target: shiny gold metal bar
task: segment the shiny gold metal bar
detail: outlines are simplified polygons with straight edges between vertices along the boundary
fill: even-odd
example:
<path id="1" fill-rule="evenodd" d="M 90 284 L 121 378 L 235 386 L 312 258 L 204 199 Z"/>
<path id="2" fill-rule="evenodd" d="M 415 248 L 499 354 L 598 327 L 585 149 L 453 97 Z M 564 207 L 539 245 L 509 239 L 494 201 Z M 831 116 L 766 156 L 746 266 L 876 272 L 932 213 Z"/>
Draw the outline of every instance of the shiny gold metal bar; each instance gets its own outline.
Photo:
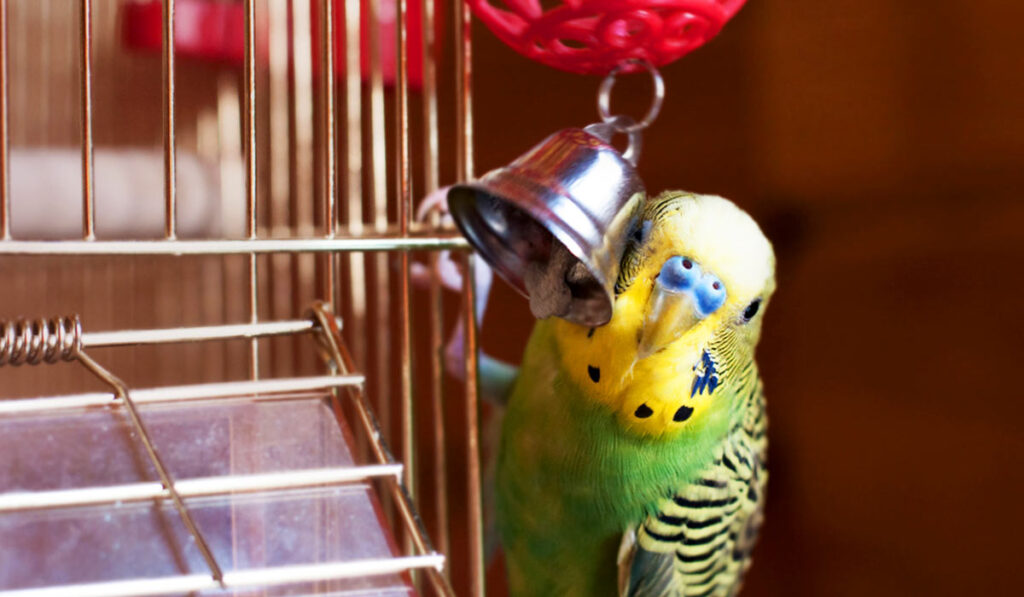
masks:
<path id="1" fill-rule="evenodd" d="M 164 174 L 165 232 L 165 239 L 176 239 L 176 132 L 175 109 L 175 51 L 174 47 L 175 33 L 175 0 L 163 0 L 163 92 Z"/>
<path id="2" fill-rule="evenodd" d="M 246 237 L 253 241 L 257 235 L 257 160 L 256 137 L 256 99 L 255 44 L 255 0 L 245 0 L 244 5 L 244 36 L 244 97 L 243 106 L 245 122 L 245 128 L 243 133 L 245 158 Z"/>
<path id="3" fill-rule="evenodd" d="M 301 333 L 312 330 L 312 323 L 307 320 L 288 320 L 249 324 L 234 324 L 209 326 L 124 330 L 102 332 L 90 332 L 82 334 L 83 344 L 87 347 L 102 347 L 192 342 L 260 338 Z"/>
<path id="4" fill-rule="evenodd" d="M 469 533 L 471 594 L 484 596 L 486 580 L 484 558 L 481 465 L 479 441 L 478 398 L 478 345 L 477 332 L 474 254 L 468 252 L 465 256 L 464 296 L 465 328 L 466 337 L 465 342 L 466 375 L 465 408 L 467 419 L 467 470 L 468 478 L 467 513 L 469 517 Z"/>
<path id="5" fill-rule="evenodd" d="M 430 338 L 431 404 L 434 492 L 435 541 L 441 553 L 449 553 L 449 536 L 447 454 L 446 430 L 444 417 L 443 316 L 443 294 L 438 277 L 432 275 L 428 293 L 428 301 L 430 308 L 429 334 Z M 429 195 L 439 188 L 439 168 L 437 64 L 438 54 L 435 25 L 435 0 L 419 0 L 421 4 L 422 27 L 423 83 L 423 147 L 424 195 Z M 440 215 L 435 211 L 428 221 L 432 231 L 440 227 Z M 438 254 L 432 254 L 429 259 L 435 271 L 440 258 Z"/>
<path id="6" fill-rule="evenodd" d="M 338 219 L 337 192 L 338 182 L 336 148 L 337 144 L 336 119 L 334 22 L 333 0 L 321 0 L 321 40 L 323 93 L 324 160 L 324 192 L 324 221 L 327 239 L 336 236 Z M 325 284 L 324 295 L 332 306 L 336 308 L 337 268 L 337 257 L 331 253 L 327 258 L 327 269 L 324 276 Z"/>
<path id="7" fill-rule="evenodd" d="M 475 294 L 474 256 L 467 253 L 463 290 L 466 340 L 465 344 L 466 366 L 465 402 L 464 408 L 467 415 L 468 452 L 467 457 L 467 511 L 469 517 L 470 583 L 470 593 L 475 596 L 484 596 L 486 587 L 486 578 L 484 562 L 482 496 L 479 443 L 477 356 L 478 347 Z M 473 178 L 472 66 L 471 16 L 463 2 L 455 2 L 456 90 L 456 118 L 457 128 L 456 151 L 456 176 L 459 181 Z"/>
<path id="8" fill-rule="evenodd" d="M 399 234 L 403 237 L 408 237 L 412 218 L 412 176 L 410 164 L 408 66 L 408 0 L 396 0 L 396 102 L 395 107 L 396 193 Z M 414 499 L 417 494 L 416 463 L 417 459 L 415 426 L 416 420 L 413 400 L 412 377 L 412 343 L 410 298 L 409 254 L 403 252 L 399 257 L 398 281 L 400 386 L 400 447 L 401 459 L 406 466 L 404 481 L 410 499 Z M 418 584 L 418 579 L 414 578 L 414 583 Z M 407 545 L 411 538 L 407 536 Z"/>
<path id="9" fill-rule="evenodd" d="M 10 201 L 9 194 L 10 184 L 9 141 L 10 137 L 9 120 L 9 73 L 8 69 L 9 57 L 9 39 L 8 0 L 0 0 L 0 240 L 10 240 Z"/>
<path id="10" fill-rule="evenodd" d="M 402 237 L 408 237 L 412 213 L 412 187 L 409 147 L 408 48 L 408 11 L 407 0 L 396 0 L 397 26 L 396 40 L 397 46 L 396 107 L 396 184 L 398 203 L 399 232 Z M 405 483 L 412 497 L 416 496 L 415 458 L 415 422 L 413 405 L 409 260 L 407 252 L 400 255 L 399 283 L 400 383 L 402 441 L 401 446 L 402 461 L 406 464 Z"/>
<path id="11" fill-rule="evenodd" d="M 85 240 L 95 240 L 95 224 L 93 142 L 93 102 L 92 83 L 93 79 L 92 62 L 92 0 L 81 0 L 80 25 L 81 95 L 80 99 L 81 115 L 82 187 L 83 218 L 82 235 Z"/>
<path id="12" fill-rule="evenodd" d="M 439 173 L 438 158 L 439 149 L 437 73 L 438 47 L 436 37 L 436 29 L 435 0 L 420 0 L 423 18 L 422 27 L 423 77 L 423 109 L 424 131 L 423 143 L 424 171 L 424 195 L 428 195 L 438 188 Z"/>
<path id="13" fill-rule="evenodd" d="M 455 2 L 454 13 L 455 46 L 456 128 L 456 180 L 463 181 L 471 179 L 474 171 L 472 102 L 472 58 L 471 15 L 462 2 Z"/>
<path id="14" fill-rule="evenodd" d="M 286 239 L 224 240 L 130 241 L 29 241 L 10 240 L 0 244 L 0 255 L 70 256 L 129 255 L 222 255 L 286 253 L 321 253 L 355 251 L 377 252 L 452 249 L 469 249 L 468 242 L 462 237 L 446 233 L 445 236 L 404 238 L 388 236 L 353 238 L 304 238 Z"/>
<path id="15" fill-rule="evenodd" d="M 244 56 L 245 60 L 244 76 L 245 80 L 244 108 L 245 118 L 245 175 L 246 197 L 246 238 L 254 241 L 257 237 L 257 159 L 256 136 L 255 27 L 255 0 L 245 0 L 244 6 L 245 12 L 244 24 L 245 30 Z M 248 261 L 249 319 L 251 324 L 256 324 L 258 320 L 259 300 L 258 283 L 259 273 L 256 253 L 250 253 Z M 249 364 L 251 380 L 259 379 L 259 345 L 256 339 L 250 340 Z"/>
<path id="16" fill-rule="evenodd" d="M 377 465 L 353 466 L 283 471 L 279 472 L 219 476 L 176 480 L 175 487 L 182 498 L 221 496 L 228 497 L 247 492 L 264 492 L 315 487 L 334 486 L 386 477 L 399 477 L 402 467 L 399 463 Z M 119 485 L 38 491 L 16 492 L 0 494 L 0 513 L 20 512 L 37 510 L 115 504 L 171 498 L 160 482 L 139 482 Z"/>
<path id="17" fill-rule="evenodd" d="M 222 401 L 229 401 L 250 403 L 266 400 L 278 401 L 309 400 L 312 392 L 318 392 L 348 385 L 364 385 L 365 376 L 354 374 L 327 376 L 266 379 L 251 381 L 238 381 L 138 389 L 132 391 L 132 398 L 136 404 L 158 403 L 169 404 L 216 399 Z M 95 392 L 91 393 L 0 400 L 0 416 L 41 413 L 90 408 L 109 408 L 118 404 L 110 402 L 117 397 L 108 393 Z"/>
<path id="18" fill-rule="evenodd" d="M 449 529 L 449 507 L 446 433 L 444 401 L 445 394 L 444 373 L 443 301 L 442 290 L 437 276 L 431 278 L 428 300 L 430 307 L 430 322 L 431 416 L 433 440 L 433 471 L 435 494 L 435 529 L 434 536 L 439 550 L 443 553 L 449 553 L 450 542 Z M 436 265 L 440 257 L 435 254 L 430 257 L 431 263 Z M 437 226 L 437 217 L 433 222 Z"/>
<path id="19" fill-rule="evenodd" d="M 130 597 L 191 594 L 226 588 L 236 589 L 255 589 L 299 583 L 314 583 L 335 580 L 397 574 L 420 569 L 435 571 L 444 566 L 445 558 L 442 554 L 430 553 L 417 556 L 360 559 L 309 564 L 253 568 L 227 572 L 219 583 L 208 575 L 198 574 L 156 577 L 92 583 L 68 584 L 59 586 L 6 591 L 0 591 L 0 597 Z M 253 594 L 251 590 L 244 593 Z"/>

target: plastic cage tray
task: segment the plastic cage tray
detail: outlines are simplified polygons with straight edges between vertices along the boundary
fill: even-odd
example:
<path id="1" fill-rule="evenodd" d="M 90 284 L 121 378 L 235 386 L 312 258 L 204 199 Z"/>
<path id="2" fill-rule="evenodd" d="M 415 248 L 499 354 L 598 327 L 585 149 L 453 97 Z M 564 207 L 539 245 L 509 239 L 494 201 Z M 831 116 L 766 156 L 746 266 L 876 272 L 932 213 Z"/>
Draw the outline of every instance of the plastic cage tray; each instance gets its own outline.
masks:
<path id="1" fill-rule="evenodd" d="M 260 594 L 354 594 L 411 595 L 407 574 L 372 572 L 376 563 L 401 560 L 386 528 L 374 490 L 353 458 L 350 435 L 320 394 L 307 392 L 271 400 L 223 400 L 184 404 L 141 404 L 139 410 L 202 535 L 233 586 L 261 586 Z M 159 477 L 138 440 L 124 408 L 105 407 L 7 415 L 0 419 L 0 577 L 6 590 L 38 589 L 24 594 L 226 594 L 211 577 L 199 550 L 169 499 L 146 497 L 162 490 Z M 86 506 L 91 492 L 98 503 Z"/>

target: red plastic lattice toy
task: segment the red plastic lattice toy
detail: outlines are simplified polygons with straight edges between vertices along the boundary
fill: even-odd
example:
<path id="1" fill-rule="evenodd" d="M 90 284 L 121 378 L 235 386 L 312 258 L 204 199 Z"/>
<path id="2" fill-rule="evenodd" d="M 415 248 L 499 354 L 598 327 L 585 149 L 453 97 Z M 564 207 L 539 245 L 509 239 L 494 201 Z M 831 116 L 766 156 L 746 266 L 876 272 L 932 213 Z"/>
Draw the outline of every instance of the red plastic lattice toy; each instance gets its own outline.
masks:
<path id="1" fill-rule="evenodd" d="M 564 0 L 553 5 L 547 0 L 518 0 L 502 0 L 507 8 L 500 8 L 486 0 L 466 0 L 478 18 L 503 41 L 522 54 L 550 66 L 571 72 L 589 74 L 606 74 L 629 58 L 646 59 L 657 67 L 675 60 L 702 45 L 717 34 L 721 28 L 744 4 L 745 0 Z"/>

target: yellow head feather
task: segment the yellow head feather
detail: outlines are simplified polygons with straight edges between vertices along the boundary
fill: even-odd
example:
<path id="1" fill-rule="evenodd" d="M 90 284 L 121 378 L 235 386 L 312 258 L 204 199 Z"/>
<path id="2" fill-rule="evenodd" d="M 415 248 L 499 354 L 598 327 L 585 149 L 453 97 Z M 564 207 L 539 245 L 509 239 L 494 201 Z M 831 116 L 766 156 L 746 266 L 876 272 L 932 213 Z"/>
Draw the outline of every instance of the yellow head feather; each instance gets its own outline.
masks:
<path id="1" fill-rule="evenodd" d="M 672 438 L 687 429 L 695 429 L 711 423 L 712 414 L 719 421 L 728 409 L 721 401 L 744 363 L 751 361 L 760 330 L 760 313 L 747 320 L 743 313 L 758 299 L 761 313 L 774 288 L 774 256 L 771 245 L 752 218 L 731 202 L 720 197 L 677 192 L 667 192 L 648 202 L 642 210 L 641 234 L 631 242 L 624 255 L 611 322 L 594 330 L 561 320 L 553 322 L 564 368 L 587 396 L 613 409 L 621 424 L 639 434 Z M 654 283 L 664 263 L 673 256 L 686 256 L 702 264 L 704 270 L 714 272 L 728 291 L 724 304 L 657 353 L 638 359 L 638 341 Z M 694 380 L 708 374 L 705 353 L 714 361 L 715 384 L 723 387 L 721 392 L 694 392 Z"/>

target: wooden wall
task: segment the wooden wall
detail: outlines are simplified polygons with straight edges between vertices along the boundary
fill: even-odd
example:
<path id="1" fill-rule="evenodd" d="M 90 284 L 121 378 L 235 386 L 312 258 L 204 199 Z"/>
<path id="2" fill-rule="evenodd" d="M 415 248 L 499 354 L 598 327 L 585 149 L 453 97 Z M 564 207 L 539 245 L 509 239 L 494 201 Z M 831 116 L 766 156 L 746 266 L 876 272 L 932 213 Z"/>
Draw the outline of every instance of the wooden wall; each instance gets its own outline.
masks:
<path id="1" fill-rule="evenodd" d="M 663 113 L 647 135 L 641 170 L 649 189 L 681 188 L 728 195 L 760 218 L 779 256 L 779 290 L 769 310 L 759 358 L 767 387 L 771 425 L 771 471 L 767 523 L 744 596 L 1015 595 L 1014 575 L 1024 521 L 1020 504 L 1024 496 L 1024 390 L 1016 377 L 1024 354 L 1020 296 L 1024 291 L 1024 53 L 1019 34 L 1024 4 L 997 1 L 752 0 L 712 44 L 664 69 L 668 95 Z M 594 95 L 599 80 L 560 73 L 521 59 L 479 27 L 476 38 L 477 157 L 481 171 L 502 164 L 555 129 L 595 120 Z M 484 343 L 493 351 L 514 359 L 529 317 L 523 302 L 509 294 L 501 308 L 517 313 L 511 326 L 485 322 Z M 644 108 L 647 89 L 640 84 L 622 108 L 637 115 Z"/>

